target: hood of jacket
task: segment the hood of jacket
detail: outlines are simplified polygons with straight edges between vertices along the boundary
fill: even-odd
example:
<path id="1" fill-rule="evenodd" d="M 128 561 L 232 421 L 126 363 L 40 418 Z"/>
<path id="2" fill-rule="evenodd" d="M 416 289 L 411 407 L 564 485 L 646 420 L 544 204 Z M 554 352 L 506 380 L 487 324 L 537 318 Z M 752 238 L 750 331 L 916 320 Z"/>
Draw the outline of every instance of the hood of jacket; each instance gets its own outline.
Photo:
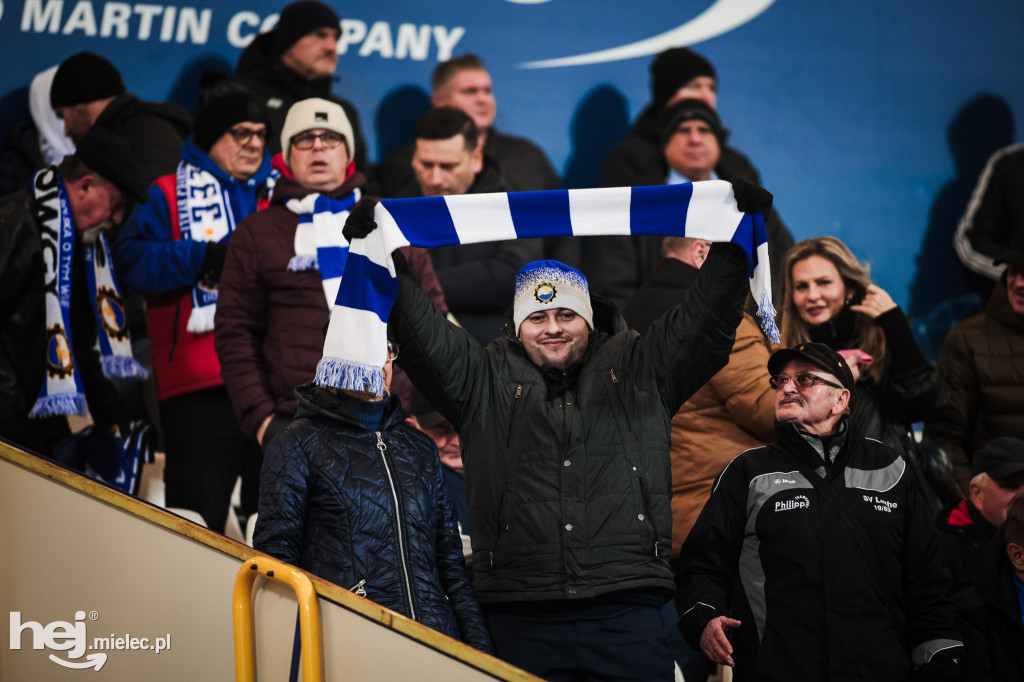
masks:
<path id="1" fill-rule="evenodd" d="M 190 134 L 192 125 L 192 117 L 182 106 L 173 102 L 157 102 L 141 101 L 137 96 L 130 93 L 123 93 L 113 99 L 101 113 L 94 124 L 115 131 L 123 127 L 128 120 L 141 113 L 161 117 L 177 129 L 183 138 Z"/>
<path id="2" fill-rule="evenodd" d="M 295 418 L 317 416 L 340 422 L 353 429 L 362 430 L 367 430 L 357 417 L 351 412 L 346 401 L 328 390 L 313 383 L 308 383 L 295 388 L 295 395 L 298 401 L 298 407 Z M 385 407 L 380 426 L 380 430 L 384 431 L 395 427 L 404 422 L 406 416 L 397 397 L 393 396 Z"/>
<path id="3" fill-rule="evenodd" d="M 1007 290 L 1007 273 L 1004 271 L 993 291 L 986 307 L 986 314 L 1016 330 L 1024 331 L 1024 317 L 1015 313 L 1009 302 Z"/>
<path id="4" fill-rule="evenodd" d="M 245 48 L 239 58 L 236 70 L 236 78 L 240 80 L 246 77 L 253 76 L 293 94 L 297 100 L 313 97 L 325 97 L 329 95 L 334 82 L 341 81 L 339 77 L 332 75 L 309 80 L 285 65 L 281 60 L 276 48 L 273 34 L 269 32 L 259 35 Z"/>

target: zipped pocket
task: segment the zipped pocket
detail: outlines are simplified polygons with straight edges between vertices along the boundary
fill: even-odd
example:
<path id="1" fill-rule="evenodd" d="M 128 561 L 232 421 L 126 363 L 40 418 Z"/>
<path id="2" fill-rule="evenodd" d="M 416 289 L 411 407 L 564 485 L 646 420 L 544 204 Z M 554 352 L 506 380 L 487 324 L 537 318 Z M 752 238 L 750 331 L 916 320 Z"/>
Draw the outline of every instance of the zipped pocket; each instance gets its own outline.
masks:
<path id="1" fill-rule="evenodd" d="M 638 486 L 641 499 L 641 507 L 644 518 L 639 520 L 645 525 L 649 524 L 652 535 L 651 544 L 652 542 L 654 556 L 658 556 L 659 551 L 658 542 L 658 530 L 651 513 L 647 488 L 642 478 L 637 477 Z"/>
<path id="2" fill-rule="evenodd" d="M 366 597 L 367 592 L 364 587 L 367 581 L 364 579 L 361 580 L 355 585 L 349 588 L 349 591 L 360 597 Z"/>

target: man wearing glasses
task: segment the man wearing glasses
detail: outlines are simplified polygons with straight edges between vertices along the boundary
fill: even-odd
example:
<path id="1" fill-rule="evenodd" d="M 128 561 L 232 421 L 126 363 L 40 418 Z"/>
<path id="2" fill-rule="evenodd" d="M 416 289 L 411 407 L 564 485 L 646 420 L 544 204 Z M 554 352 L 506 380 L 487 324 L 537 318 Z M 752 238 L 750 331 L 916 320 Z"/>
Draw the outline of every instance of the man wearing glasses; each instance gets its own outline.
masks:
<path id="1" fill-rule="evenodd" d="M 736 679 L 956 680 L 962 647 L 955 628 L 955 610 L 948 594 L 950 582 L 933 524 L 915 479 L 898 453 L 879 442 L 859 436 L 847 413 L 855 377 L 843 358 L 824 344 L 808 343 L 774 352 L 767 365 L 775 395 L 776 444 L 740 453 L 721 473 L 695 526 L 683 546 L 677 575 L 679 626 L 684 636 L 717 663 L 736 667 Z"/>
<path id="2" fill-rule="evenodd" d="M 133 213 L 114 246 L 113 259 L 124 287 L 147 298 L 147 321 L 152 347 L 152 360 L 166 449 L 165 485 L 166 505 L 198 511 L 211 529 L 223 532 L 233 489 L 240 474 L 243 480 L 243 513 L 255 512 L 261 456 L 259 445 L 237 427 L 214 346 L 214 317 L 219 291 L 218 283 L 232 235 L 241 219 L 267 205 L 270 161 L 264 147 L 267 130 L 264 108 L 241 86 L 223 81 L 211 85 L 203 92 L 193 135 L 186 140 L 176 172 L 159 177 L 149 189 L 150 200 Z"/>
<path id="3" fill-rule="evenodd" d="M 223 271 L 216 314 L 215 344 L 228 394 L 242 431 L 256 438 L 265 450 L 271 439 L 286 426 L 298 407 L 294 389 L 312 380 L 322 353 L 322 343 L 331 305 L 335 302 L 349 246 L 341 233 L 350 208 L 361 197 L 367 180 L 354 164 L 357 143 L 351 123 L 340 104 L 313 97 L 296 103 L 288 112 L 280 135 L 283 152 L 273 158 L 273 167 L 283 175 L 275 185 L 270 207 L 242 221 L 231 243 Z M 404 250 L 420 285 L 427 290 L 436 306 L 443 307 L 443 299 L 425 249 Z"/>

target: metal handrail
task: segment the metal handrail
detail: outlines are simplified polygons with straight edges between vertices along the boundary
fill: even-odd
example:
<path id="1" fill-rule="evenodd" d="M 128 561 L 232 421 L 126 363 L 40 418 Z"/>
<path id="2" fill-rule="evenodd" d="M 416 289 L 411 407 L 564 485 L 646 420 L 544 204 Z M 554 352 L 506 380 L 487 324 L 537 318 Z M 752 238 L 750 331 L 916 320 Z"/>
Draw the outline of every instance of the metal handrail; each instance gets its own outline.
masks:
<path id="1" fill-rule="evenodd" d="M 263 556 L 251 558 L 244 563 L 236 576 L 233 592 L 233 620 L 236 682 L 255 682 L 254 639 L 252 604 L 252 589 L 257 576 L 261 575 L 292 588 L 298 600 L 303 676 L 304 682 L 323 682 L 322 652 L 318 596 L 308 576 L 298 569 L 273 558 Z"/>

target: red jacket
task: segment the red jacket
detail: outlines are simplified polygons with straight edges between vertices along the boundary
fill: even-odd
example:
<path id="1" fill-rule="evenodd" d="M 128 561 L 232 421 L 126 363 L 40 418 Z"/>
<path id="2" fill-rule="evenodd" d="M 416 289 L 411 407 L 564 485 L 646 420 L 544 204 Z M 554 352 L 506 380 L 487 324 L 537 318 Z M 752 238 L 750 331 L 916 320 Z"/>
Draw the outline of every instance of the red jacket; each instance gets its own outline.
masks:
<path id="1" fill-rule="evenodd" d="M 220 364 L 214 346 L 214 333 L 195 334 L 186 329 L 192 312 L 191 289 L 178 289 L 164 294 L 146 297 L 147 308 L 146 315 L 152 350 L 152 360 L 158 399 L 161 400 L 223 384 Z M 169 210 L 170 239 L 176 241 L 181 239 L 176 193 L 176 174 L 159 177 L 154 184 L 166 197 Z M 260 199 L 260 208 L 266 207 L 266 199 Z"/>

